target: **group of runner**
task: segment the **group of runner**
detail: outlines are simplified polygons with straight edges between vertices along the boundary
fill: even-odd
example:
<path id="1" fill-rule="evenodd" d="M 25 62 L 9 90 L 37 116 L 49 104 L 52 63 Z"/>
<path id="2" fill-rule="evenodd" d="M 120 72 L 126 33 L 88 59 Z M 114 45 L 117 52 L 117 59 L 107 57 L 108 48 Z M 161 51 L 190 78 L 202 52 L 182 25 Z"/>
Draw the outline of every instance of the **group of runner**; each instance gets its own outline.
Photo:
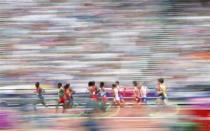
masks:
<path id="1" fill-rule="evenodd" d="M 63 112 L 68 108 L 72 108 L 73 104 L 73 94 L 76 92 L 71 88 L 70 84 L 65 84 L 67 85 L 62 86 L 62 83 L 58 83 L 57 85 L 58 91 L 58 97 L 56 107 L 56 113 L 58 110 L 58 108 L 61 104 L 63 107 Z M 38 98 L 38 99 L 34 104 L 34 110 L 36 110 L 36 105 L 40 103 L 41 104 L 45 106 L 46 108 L 47 106 L 47 105 L 44 98 L 43 93 L 44 95 L 45 91 L 41 86 L 40 88 L 40 83 L 38 82 L 35 83 L 35 88 L 36 88 L 35 92 Z"/>
<path id="2" fill-rule="evenodd" d="M 63 112 L 65 112 L 65 109 L 74 107 L 73 106 L 73 95 L 75 92 L 70 85 L 71 84 L 65 84 L 63 87 L 62 83 L 58 83 L 57 85 L 58 91 L 58 97 L 56 107 L 56 113 L 58 110 L 58 108 L 61 104 L 63 107 Z M 93 101 L 98 102 L 100 101 L 105 107 L 108 98 L 107 93 L 105 89 L 105 85 L 104 81 L 99 83 L 99 89 L 96 85 L 96 81 L 90 81 L 88 84 L 88 88 L 90 99 Z M 137 81 L 133 81 L 133 97 L 137 104 L 140 103 L 147 103 L 147 87 L 143 84 L 141 82 L 141 84 Z M 126 97 L 126 88 L 121 88 L 120 83 L 121 82 L 117 81 L 112 85 L 112 90 L 113 102 L 114 104 L 119 106 L 123 106 L 125 102 L 124 97 Z M 158 103 L 164 104 L 166 103 L 167 93 L 167 88 L 164 83 L 164 80 L 165 79 L 161 78 L 157 80 L 156 92 L 158 97 L 157 102 Z M 40 86 L 39 82 L 36 82 L 35 85 L 36 89 L 36 93 L 38 97 L 38 103 L 45 105 L 43 106 L 47 106 L 44 99 L 43 95 L 44 91 Z"/>
<path id="3" fill-rule="evenodd" d="M 141 103 L 146 103 L 147 91 L 147 87 L 143 84 L 138 83 L 140 82 L 134 81 L 133 82 L 134 89 L 133 92 L 135 101 L 138 103 L 143 102 Z"/>
<path id="4" fill-rule="evenodd" d="M 73 94 L 75 94 L 75 91 L 71 88 L 70 84 L 65 84 L 67 85 L 62 86 L 62 83 L 58 83 L 57 85 L 58 91 L 58 98 L 56 108 L 56 113 L 58 110 L 58 108 L 61 104 L 63 107 L 63 112 L 65 112 L 65 109 L 70 108 L 74 107 L 73 106 Z"/>
<path id="5" fill-rule="evenodd" d="M 99 87 L 101 88 L 97 88 L 96 84 L 94 81 L 90 81 L 88 84 L 88 89 L 90 96 L 90 98 L 94 101 L 102 101 L 103 104 L 105 104 L 107 100 L 107 93 L 106 93 L 104 85 L 105 85 L 104 82 L 100 82 Z M 147 103 L 147 86 L 146 86 L 142 83 L 137 82 L 139 81 L 133 81 L 133 97 L 137 104 L 138 103 Z M 112 90 L 113 102 L 116 106 L 117 105 L 123 106 L 125 102 L 124 97 L 126 97 L 126 88 L 121 88 L 120 83 L 121 82 L 117 81 L 113 84 L 112 85 Z M 158 82 L 156 87 L 156 91 L 158 96 L 157 103 L 160 104 L 164 104 L 166 103 L 167 93 L 167 88 L 164 83 L 164 79 L 162 78 L 161 78 L 157 80 Z"/>

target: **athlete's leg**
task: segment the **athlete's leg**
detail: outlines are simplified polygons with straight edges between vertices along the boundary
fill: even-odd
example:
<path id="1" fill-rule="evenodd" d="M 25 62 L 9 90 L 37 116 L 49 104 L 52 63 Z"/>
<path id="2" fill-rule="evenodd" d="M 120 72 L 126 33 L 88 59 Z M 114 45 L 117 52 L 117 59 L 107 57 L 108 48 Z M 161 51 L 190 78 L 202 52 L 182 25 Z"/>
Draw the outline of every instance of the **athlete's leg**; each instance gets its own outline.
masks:
<path id="1" fill-rule="evenodd" d="M 40 99 L 39 99 L 35 100 L 35 102 L 33 104 L 34 111 L 37 111 L 36 105 L 40 103 Z"/>
<path id="2" fill-rule="evenodd" d="M 35 111 L 37 111 L 36 104 L 35 102 L 33 105 L 34 112 Z"/>
<path id="3" fill-rule="evenodd" d="M 156 100 L 156 104 L 161 104 L 162 102 L 162 96 L 160 95 L 158 95 L 158 98 Z"/>
<path id="4" fill-rule="evenodd" d="M 56 108 L 56 112 L 58 112 L 58 109 L 60 105 L 60 101 L 58 99 L 57 101 Z"/>
<path id="5" fill-rule="evenodd" d="M 66 103 L 64 102 L 62 106 L 63 108 L 62 113 L 65 113 L 65 111 L 67 107 Z"/>
<path id="6" fill-rule="evenodd" d="M 46 103 L 43 97 L 41 100 L 41 104 L 45 106 L 46 107 L 47 107 Z"/>
<path id="7" fill-rule="evenodd" d="M 142 101 L 145 105 L 147 102 L 146 97 L 143 97 L 142 100 Z"/>
<path id="8" fill-rule="evenodd" d="M 70 98 L 69 101 L 68 106 L 69 104 L 69 108 L 72 108 L 73 106 L 73 98 Z"/>
<path id="9" fill-rule="evenodd" d="M 167 103 L 167 99 L 164 95 L 162 100 L 164 105 L 168 104 Z"/>
<path id="10" fill-rule="evenodd" d="M 120 105 L 120 107 L 124 107 L 125 102 L 123 97 L 121 97 L 119 101 Z"/>

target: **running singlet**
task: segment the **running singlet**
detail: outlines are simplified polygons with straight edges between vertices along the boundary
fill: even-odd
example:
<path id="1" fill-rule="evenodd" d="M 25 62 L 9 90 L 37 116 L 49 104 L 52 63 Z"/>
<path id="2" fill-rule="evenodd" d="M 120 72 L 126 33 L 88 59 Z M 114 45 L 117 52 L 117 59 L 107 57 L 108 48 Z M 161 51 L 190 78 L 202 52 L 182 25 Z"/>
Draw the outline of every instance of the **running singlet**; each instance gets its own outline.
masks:
<path id="1" fill-rule="evenodd" d="M 140 97 L 140 93 L 138 88 L 136 87 L 134 87 L 134 96 L 136 97 Z"/>
<path id="2" fill-rule="evenodd" d="M 43 92 L 42 87 L 41 89 L 40 87 L 36 89 L 37 96 L 41 99 L 43 99 L 42 92 Z"/>
<path id="3" fill-rule="evenodd" d="M 147 87 L 146 86 L 142 86 L 141 89 L 141 95 L 143 96 L 140 96 L 145 98 L 147 94 Z"/>
<path id="4" fill-rule="evenodd" d="M 106 103 L 107 99 L 106 95 L 106 91 L 101 89 L 99 94 L 103 103 Z"/>
<path id="5" fill-rule="evenodd" d="M 135 86 L 134 89 L 133 94 L 134 92 L 135 101 L 140 102 L 140 96 L 141 98 L 140 90 L 138 89 L 139 88 Z"/>
<path id="6" fill-rule="evenodd" d="M 160 90 L 163 94 L 164 97 L 167 97 L 167 88 L 164 84 L 160 84 Z"/>
<path id="7" fill-rule="evenodd" d="M 114 94 L 115 100 L 119 101 L 120 100 L 119 93 L 117 88 L 114 89 Z"/>
<path id="8" fill-rule="evenodd" d="M 65 98 L 64 91 L 61 87 L 61 89 L 59 89 L 58 93 L 59 99 L 59 103 L 65 103 Z"/>
<path id="9" fill-rule="evenodd" d="M 106 96 L 106 92 L 102 90 L 100 90 L 100 96 L 102 97 Z"/>
<path id="10" fill-rule="evenodd" d="M 41 88 L 37 88 L 36 91 L 37 95 L 43 94 L 42 93 L 42 89 Z"/>
<path id="11" fill-rule="evenodd" d="M 95 87 L 91 87 L 90 90 L 90 98 L 94 99 L 92 100 L 97 100 L 97 88 Z"/>
<path id="12" fill-rule="evenodd" d="M 119 95 L 120 100 L 123 100 L 123 96 L 124 98 L 123 94 L 124 94 L 122 90 L 122 88 L 120 88 L 119 84 L 117 87 L 118 93 L 118 97 Z"/>
<path id="13" fill-rule="evenodd" d="M 65 91 L 65 95 L 66 99 L 70 99 L 70 90 L 68 89 L 66 90 Z"/>

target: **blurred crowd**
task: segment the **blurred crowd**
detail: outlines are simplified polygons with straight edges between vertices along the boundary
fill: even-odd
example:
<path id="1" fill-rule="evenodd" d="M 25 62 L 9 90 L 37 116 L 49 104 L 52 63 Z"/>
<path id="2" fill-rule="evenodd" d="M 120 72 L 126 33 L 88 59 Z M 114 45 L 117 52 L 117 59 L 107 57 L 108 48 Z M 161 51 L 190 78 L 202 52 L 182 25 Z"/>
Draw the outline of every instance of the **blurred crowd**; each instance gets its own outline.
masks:
<path id="1" fill-rule="evenodd" d="M 155 89 L 155 83 L 158 78 L 165 78 L 168 89 L 168 97 L 179 97 L 180 101 L 185 102 L 181 97 L 199 97 L 190 101 L 199 103 L 188 108 L 183 105 L 179 107 L 171 105 L 164 107 L 154 106 L 150 105 L 137 108 L 126 108 L 118 109 L 114 108 L 102 115 L 106 117 L 104 120 L 90 116 L 85 119 L 80 117 L 84 109 L 79 107 L 71 109 L 66 115 L 58 114 L 54 114 L 54 106 L 52 111 L 51 107 L 43 108 L 37 105 L 39 112 L 29 112 L 25 111 L 21 112 L 12 108 L 1 108 L 0 115 L 0 128 L 3 129 L 23 127 L 27 129 L 40 128 L 50 128 L 54 130 L 61 130 L 67 128 L 74 128 L 79 131 L 81 127 L 85 127 L 89 130 L 96 130 L 99 124 L 101 129 L 105 128 L 111 130 L 145 130 L 166 130 L 172 123 L 174 131 L 184 127 L 188 130 L 196 130 L 194 123 L 190 123 L 188 119 L 195 120 L 203 130 L 209 130 L 209 104 L 206 110 L 201 103 L 210 103 L 208 98 L 203 99 L 202 97 L 209 97 L 210 55 L 210 15 L 209 0 L 0 0 L 0 81 L 1 97 L 6 97 L 24 106 L 29 98 L 23 89 L 31 89 L 31 85 L 38 81 L 47 85 L 54 85 L 59 82 L 64 83 L 70 83 L 76 91 L 86 89 L 88 81 L 103 81 L 107 83 L 119 80 L 123 86 L 127 86 L 133 81 L 139 81 L 146 82 L 148 87 Z M 116 85 L 112 85 L 116 103 L 121 101 Z M 44 100 L 40 94 L 41 89 L 37 88 L 38 95 L 40 100 Z M 95 85 L 88 90 L 94 92 Z M 10 87 L 15 89 L 11 91 L 6 90 Z M 76 98 L 84 99 L 80 95 Z M 135 92 L 139 93 L 137 86 Z M 68 119 L 73 116 L 75 119 Z M 46 106 L 45 102 L 40 102 Z M 161 96 L 163 100 L 166 97 Z M 102 89 L 100 93 L 104 93 Z M 68 104 L 72 104 L 70 100 Z"/>
<path id="2" fill-rule="evenodd" d="M 121 80 L 125 84 L 134 80 L 146 81 L 151 84 L 155 84 L 153 81 L 160 77 L 166 78 L 171 88 L 182 88 L 189 85 L 202 84 L 210 84 L 209 77 L 210 48 L 209 39 L 210 27 L 209 18 L 209 8 L 202 5 L 202 3 L 195 1 L 189 3 L 166 0 L 108 0 L 104 1 L 100 0 L 15 0 L 2 0 L 0 4 L 0 55 L 1 59 L 0 63 L 1 67 L 0 72 L 0 85 L 32 84 L 36 81 L 41 81 L 52 83 L 56 81 L 71 81 L 75 87 L 84 87 L 88 80 L 105 81 Z"/>

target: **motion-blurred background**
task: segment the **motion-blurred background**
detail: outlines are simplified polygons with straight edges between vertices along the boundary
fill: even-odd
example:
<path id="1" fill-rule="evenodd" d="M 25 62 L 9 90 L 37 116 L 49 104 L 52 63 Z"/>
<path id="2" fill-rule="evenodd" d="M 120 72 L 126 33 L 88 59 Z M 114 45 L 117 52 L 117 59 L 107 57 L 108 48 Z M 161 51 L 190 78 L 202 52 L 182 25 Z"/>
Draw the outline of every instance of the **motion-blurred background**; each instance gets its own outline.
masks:
<path id="1" fill-rule="evenodd" d="M 108 82 L 110 83 L 119 80 L 124 86 L 131 86 L 131 81 L 136 80 L 146 83 L 149 88 L 155 89 L 156 79 L 161 77 L 165 78 L 169 91 L 169 97 L 209 97 L 210 85 L 210 10 L 209 0 L 0 0 L 0 89 L 4 87 L 13 87 L 19 85 L 33 85 L 36 81 L 53 86 L 59 81 L 66 83 L 70 82 L 75 90 L 80 91 L 85 91 L 87 86 L 87 82 L 91 80 Z"/>
<path id="2" fill-rule="evenodd" d="M 151 84 L 155 84 L 156 78 L 163 77 L 167 79 L 167 83 L 170 87 L 179 88 L 194 85 L 207 85 L 210 83 L 209 79 L 210 53 L 209 35 L 210 31 L 209 15 L 210 11 L 207 0 L 187 0 L 183 1 L 175 0 L 109 0 L 104 1 L 100 0 L 5 0 L 1 0 L 0 5 L 0 16 L 1 20 L 0 27 L 0 50 L 1 56 L 0 81 L 0 85 L 32 84 L 36 81 L 40 81 L 46 83 L 54 83 L 54 81 L 69 81 L 73 84 L 86 84 L 88 80 L 105 81 L 112 81 L 119 80 L 126 83 L 136 80 L 145 81 Z"/>

